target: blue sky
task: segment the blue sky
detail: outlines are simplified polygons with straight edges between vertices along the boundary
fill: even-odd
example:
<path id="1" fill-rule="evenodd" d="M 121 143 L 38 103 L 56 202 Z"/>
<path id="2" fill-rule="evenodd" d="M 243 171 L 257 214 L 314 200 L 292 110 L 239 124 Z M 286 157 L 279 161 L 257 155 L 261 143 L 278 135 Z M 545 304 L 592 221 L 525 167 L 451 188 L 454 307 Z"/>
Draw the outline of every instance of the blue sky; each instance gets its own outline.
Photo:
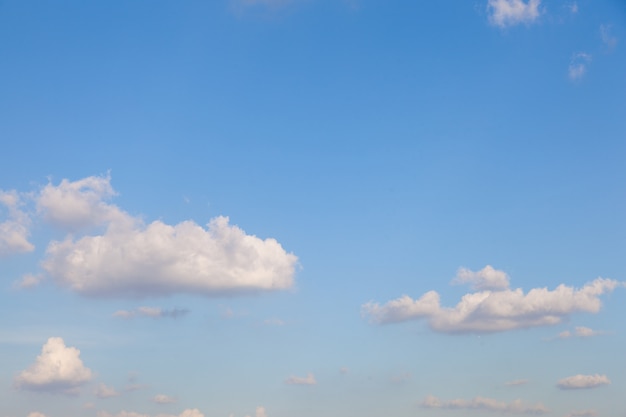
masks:
<path id="1" fill-rule="evenodd" d="M 41 2 L 4 0 L 0 2 L 0 359 L 0 417 L 379 417 L 440 417 L 474 415 L 624 416 L 625 362 L 626 140 L 626 6 L 620 0 L 482 0 L 463 2 L 340 0 L 92 1 Z"/>

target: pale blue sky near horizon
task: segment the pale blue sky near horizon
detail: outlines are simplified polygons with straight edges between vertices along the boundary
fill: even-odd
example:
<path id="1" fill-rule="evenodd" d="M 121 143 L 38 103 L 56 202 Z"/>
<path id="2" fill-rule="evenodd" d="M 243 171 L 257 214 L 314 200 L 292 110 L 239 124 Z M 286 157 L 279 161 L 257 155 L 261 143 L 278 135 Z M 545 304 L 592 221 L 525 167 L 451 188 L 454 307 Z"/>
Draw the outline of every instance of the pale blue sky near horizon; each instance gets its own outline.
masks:
<path id="1" fill-rule="evenodd" d="M 624 416 L 626 280 L 626 4 L 618 0 L 481 0 L 462 2 L 344 0 L 96 1 L 45 2 L 0 0 L 0 193 L 0 227 L 23 226 L 32 251 L 0 235 L 0 417 L 122 417 L 199 417 L 428 416 L 542 414 L 553 416 Z M 205 280 L 191 283 L 173 266 L 164 273 L 123 255 L 113 277 L 84 259 L 56 256 L 50 242 L 64 241 L 79 253 L 78 239 L 94 236 L 121 246 L 137 235 L 146 238 L 145 252 L 164 250 L 144 228 L 156 221 L 172 226 L 190 220 L 203 227 L 218 216 L 226 216 L 248 236 L 214 241 L 228 259 L 217 258 L 190 243 L 201 235 L 180 230 L 187 255 L 202 257 L 211 265 L 201 271 L 172 252 L 172 258 Z M 59 216 L 76 206 L 56 195 L 45 200 L 45 193 L 82 180 L 113 188 L 115 195 L 77 193 L 92 209 L 87 229 Z M 63 338 L 62 363 L 79 348 L 81 364 L 71 376 L 31 367 L 53 337 Z M 505 300 L 468 314 L 445 309 L 483 291 Z M 562 284 L 581 294 L 518 300 L 512 290 L 553 289 Z M 219 277 L 260 274 L 266 265 L 276 274 L 247 282 L 252 292 L 241 292 L 244 284 Z M 615 286 L 597 293 L 583 288 L 599 277 L 615 280 Z M 416 300 L 436 290 L 442 309 Z M 246 241 L 259 250 L 258 263 L 248 263 Z M 561 380 L 579 375 L 587 378 L 576 389 Z M 269 243 L 252 237 L 275 239 L 283 248 L 270 253 Z M 38 286 L 22 279 L 26 274 L 38 274 Z M 11 189 L 22 205 L 8 206 Z M 210 285 L 232 285 L 220 293 Z M 405 294 L 414 301 L 394 305 Z M 126 230 L 124 220 L 138 221 Z M 108 233 L 117 227 L 128 235 Z M 38 379 L 23 371 L 41 372 Z"/>

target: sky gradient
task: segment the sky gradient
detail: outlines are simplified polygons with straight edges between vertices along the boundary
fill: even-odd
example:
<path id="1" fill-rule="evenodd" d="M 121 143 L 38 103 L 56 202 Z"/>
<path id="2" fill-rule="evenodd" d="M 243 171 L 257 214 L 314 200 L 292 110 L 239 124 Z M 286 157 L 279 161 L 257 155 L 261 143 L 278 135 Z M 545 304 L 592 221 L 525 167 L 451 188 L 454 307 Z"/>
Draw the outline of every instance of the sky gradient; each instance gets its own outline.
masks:
<path id="1" fill-rule="evenodd" d="M 452 2 L 348 0 L 0 1 L 0 417 L 425 417 L 539 415 L 562 417 L 626 417 L 626 262 L 626 4 L 619 0 L 485 0 Z"/>

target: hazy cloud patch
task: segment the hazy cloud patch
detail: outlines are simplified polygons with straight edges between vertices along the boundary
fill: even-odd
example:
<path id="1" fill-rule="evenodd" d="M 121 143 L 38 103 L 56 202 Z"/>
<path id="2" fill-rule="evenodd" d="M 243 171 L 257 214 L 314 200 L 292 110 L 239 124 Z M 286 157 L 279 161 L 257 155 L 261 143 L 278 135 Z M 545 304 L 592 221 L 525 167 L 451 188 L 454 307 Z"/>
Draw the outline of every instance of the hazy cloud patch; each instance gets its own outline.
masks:
<path id="1" fill-rule="evenodd" d="M 523 23 L 528 24 L 532 23 L 537 20 L 540 15 L 539 7 L 542 0 L 530 0 L 526 1 L 520 0 L 488 0 L 487 5 L 487 9 L 489 20 L 492 24 L 503 28 Z"/>
<path id="2" fill-rule="evenodd" d="M 568 76 L 571 81 L 577 81 L 583 78 L 586 73 L 592 58 L 591 55 L 583 52 L 580 52 L 573 55 L 570 61 L 568 69 Z"/>
<path id="3" fill-rule="evenodd" d="M 596 388 L 605 385 L 611 384 L 611 382 L 607 376 L 598 374 L 592 375 L 585 375 L 579 374 L 559 380 L 557 384 L 558 388 L 565 390 L 584 389 Z"/>
<path id="4" fill-rule="evenodd" d="M 425 398 L 421 404 L 422 408 L 435 409 L 462 410 L 477 410 L 516 414 L 534 414 L 536 415 L 549 413 L 549 409 L 540 403 L 533 405 L 528 405 L 518 399 L 508 403 L 489 398 L 481 397 L 476 397 L 470 400 L 460 399 L 446 400 L 442 400 L 434 396 L 430 395 Z"/>
<path id="5" fill-rule="evenodd" d="M 516 386 L 526 385 L 529 381 L 530 380 L 524 379 L 516 379 L 518 380 L 507 381 L 504 385 L 509 387 Z"/>
<path id="6" fill-rule="evenodd" d="M 293 376 L 288 377 L 285 381 L 286 384 L 291 385 L 316 385 L 317 383 L 316 379 L 312 373 L 308 373 L 307 376 L 303 377 Z"/>
<path id="7" fill-rule="evenodd" d="M 152 400 L 154 402 L 158 404 L 169 404 L 174 403 L 177 401 L 175 397 L 170 396 L 163 394 L 159 394 L 154 396 Z"/>
<path id="8" fill-rule="evenodd" d="M 120 394 L 115 388 L 111 387 L 108 386 L 101 382 L 95 390 L 94 393 L 98 398 L 103 399 L 111 398 L 119 396 Z"/>
<path id="9" fill-rule="evenodd" d="M 172 309 L 164 309 L 157 307 L 149 307 L 143 306 L 133 310 L 119 310 L 114 313 L 113 316 L 114 317 L 126 319 L 131 319 L 137 317 L 146 317 L 158 319 L 159 318 L 171 318 L 175 319 L 180 318 L 188 314 L 190 310 L 184 309 L 180 309 L 176 308 Z"/>

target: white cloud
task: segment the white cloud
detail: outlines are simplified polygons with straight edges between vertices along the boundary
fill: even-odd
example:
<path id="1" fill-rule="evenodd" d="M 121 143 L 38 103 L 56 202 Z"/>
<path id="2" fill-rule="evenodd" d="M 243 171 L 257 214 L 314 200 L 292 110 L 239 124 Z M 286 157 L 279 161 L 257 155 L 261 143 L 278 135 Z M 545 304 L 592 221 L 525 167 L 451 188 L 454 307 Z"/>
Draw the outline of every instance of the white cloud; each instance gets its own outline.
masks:
<path id="1" fill-rule="evenodd" d="M 7 209 L 7 219 L 0 223 L 0 257 L 21 253 L 30 252 L 34 250 L 34 245 L 28 241 L 29 233 L 29 229 L 31 222 L 30 218 L 25 212 L 20 209 L 22 202 L 20 195 L 15 191 L 6 191 L 0 190 L 0 208 L 3 206 Z M 3 213 L 0 209 L 0 215 Z"/>
<path id="2" fill-rule="evenodd" d="M 110 183 L 110 175 L 105 177 L 99 177 L 93 176 L 72 182 L 64 178 L 58 186 L 49 183 L 40 191 L 37 201 L 38 212 L 43 215 L 45 220 L 61 228 L 72 231 L 88 227 L 102 225 L 107 223 L 125 221 L 129 220 L 127 215 L 115 206 L 104 202 L 116 195 Z"/>
<path id="3" fill-rule="evenodd" d="M 474 290 L 501 290 L 509 288 L 509 276 L 503 271 L 494 269 L 491 265 L 488 265 L 480 271 L 472 271 L 466 268 L 459 268 L 456 278 L 451 282 L 454 284 L 464 284 L 469 283 Z"/>
<path id="4" fill-rule="evenodd" d="M 596 331 L 590 328 L 582 326 L 575 327 L 574 333 L 568 330 L 559 333 L 558 338 L 565 339 L 574 337 L 583 338 L 587 338 L 599 335 L 604 334 L 604 333 L 600 331 Z"/>
<path id="5" fill-rule="evenodd" d="M 153 296 L 180 293 L 204 294 L 208 296 L 251 292 L 283 290 L 292 287 L 298 257 L 285 251 L 275 239 L 261 239 L 229 224 L 229 219 L 222 216 L 212 219 L 206 229 L 192 221 L 185 221 L 173 226 L 156 220 L 146 226 L 141 220 L 104 201 L 115 193 L 109 183 L 110 177 L 90 177 L 74 182 L 63 180 L 59 186 L 48 184 L 41 192 L 38 202 L 39 210 L 52 222 L 69 230 L 77 230 L 88 226 L 101 225 L 107 228 L 102 235 L 75 237 L 70 235 L 64 241 L 53 241 L 48 245 L 42 267 L 58 284 L 84 295 L 95 296 Z"/>
<path id="6" fill-rule="evenodd" d="M 590 64 L 592 57 L 586 53 L 581 52 L 573 55 L 570 61 L 568 69 L 568 76 L 572 81 L 576 81 L 581 79 L 586 74 L 588 65 Z"/>
<path id="7" fill-rule="evenodd" d="M 167 404 L 174 403 L 176 402 L 176 398 L 163 394 L 159 394 L 153 397 L 153 402 L 160 404 Z"/>
<path id="8" fill-rule="evenodd" d="M 600 33 L 602 41 L 609 50 L 612 50 L 617 44 L 617 38 L 611 34 L 611 29 L 612 29 L 611 25 L 604 24 L 600 24 Z"/>
<path id="9" fill-rule="evenodd" d="M 439 294 L 434 291 L 429 291 L 416 301 L 406 295 L 382 305 L 373 301 L 362 305 L 362 315 L 369 318 L 371 323 L 384 324 L 426 318 L 431 329 L 438 332 L 451 333 L 487 333 L 558 324 L 570 315 L 577 312 L 597 313 L 601 307 L 600 296 L 624 284 L 614 280 L 599 278 L 578 289 L 561 284 L 552 291 L 545 288 L 535 288 L 524 294 L 522 289 L 510 289 L 495 291 L 485 290 L 464 295 L 455 307 L 441 307 Z"/>
<path id="10" fill-rule="evenodd" d="M 520 400 L 515 400 L 509 403 L 499 401 L 494 399 L 482 397 L 476 397 L 470 400 L 460 399 L 455 399 L 446 401 L 430 395 L 425 398 L 421 404 L 423 408 L 438 409 L 463 410 L 478 410 L 516 414 L 544 414 L 550 412 L 543 404 L 539 403 L 532 405 L 526 405 Z"/>
<path id="11" fill-rule="evenodd" d="M 539 7 L 542 0 L 488 0 L 487 5 L 487 10 L 490 22 L 495 25 L 501 27 L 513 26 L 522 23 L 531 23 L 538 19 L 540 14 Z"/>
<path id="12" fill-rule="evenodd" d="M 611 382 L 606 375 L 594 374 L 596 375 L 585 375 L 579 374 L 577 375 L 568 377 L 562 379 L 558 381 L 557 385 L 560 389 L 564 389 L 568 390 L 573 389 L 582 389 L 595 388 L 603 385 L 607 385 L 611 383 Z"/>
<path id="13" fill-rule="evenodd" d="M 27 417 L 45 417 L 47 416 L 42 413 L 38 412 L 30 412 Z"/>
<path id="14" fill-rule="evenodd" d="M 260 406 L 259 405 L 256 409 L 255 413 L 255 417 L 268 417 L 266 411 L 264 407 Z"/>
<path id="15" fill-rule="evenodd" d="M 184 316 L 190 312 L 186 309 L 180 309 L 176 308 L 168 310 L 157 307 L 149 307 L 143 306 L 133 310 L 118 310 L 112 315 L 119 318 L 130 319 L 138 316 L 140 317 L 163 318 L 172 318 L 176 319 Z"/>
<path id="16" fill-rule="evenodd" d="M 95 390 L 94 393 L 98 398 L 104 399 L 109 398 L 116 397 L 120 395 L 118 391 L 117 391 L 112 387 L 110 387 L 102 383 L 101 382 Z"/>
<path id="17" fill-rule="evenodd" d="M 313 374 L 309 373 L 308 373 L 306 377 L 291 376 L 285 380 L 285 383 L 289 385 L 314 385 L 318 384 Z"/>
<path id="18" fill-rule="evenodd" d="M 78 387 L 92 379 L 92 374 L 91 370 L 85 367 L 80 357 L 80 351 L 73 347 L 66 347 L 62 338 L 56 337 L 50 337 L 44 346 L 41 353 L 30 367 L 18 374 L 14 379 L 15 386 L 21 389 L 56 392 L 74 393 Z"/>
<path id="19" fill-rule="evenodd" d="M 507 386 L 518 386 L 527 384 L 529 381 L 526 379 L 517 379 L 519 380 L 514 380 L 506 382 L 505 383 L 504 385 Z"/>

